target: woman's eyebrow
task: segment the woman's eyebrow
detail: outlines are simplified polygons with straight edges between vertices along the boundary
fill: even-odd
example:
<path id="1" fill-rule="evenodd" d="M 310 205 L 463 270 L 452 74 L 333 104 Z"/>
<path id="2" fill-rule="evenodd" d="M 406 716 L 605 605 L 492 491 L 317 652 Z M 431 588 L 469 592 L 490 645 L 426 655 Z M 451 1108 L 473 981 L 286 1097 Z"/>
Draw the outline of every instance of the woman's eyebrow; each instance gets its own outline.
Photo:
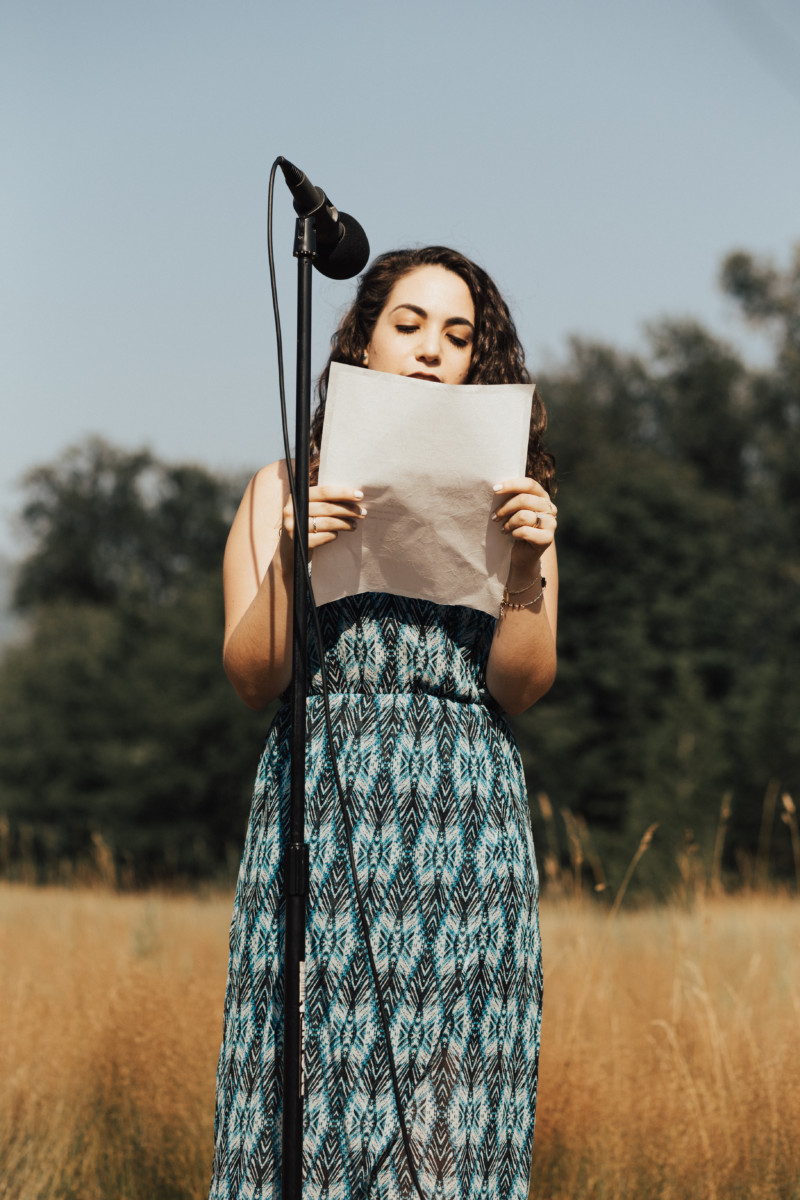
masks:
<path id="1" fill-rule="evenodd" d="M 406 309 L 412 311 L 423 319 L 427 319 L 428 314 L 422 307 L 408 303 L 401 303 L 392 310 L 390 315 L 400 309 Z M 444 327 L 448 327 L 454 325 L 468 325 L 470 329 L 474 329 L 473 325 L 468 319 L 454 316 L 447 319 L 444 323 Z"/>

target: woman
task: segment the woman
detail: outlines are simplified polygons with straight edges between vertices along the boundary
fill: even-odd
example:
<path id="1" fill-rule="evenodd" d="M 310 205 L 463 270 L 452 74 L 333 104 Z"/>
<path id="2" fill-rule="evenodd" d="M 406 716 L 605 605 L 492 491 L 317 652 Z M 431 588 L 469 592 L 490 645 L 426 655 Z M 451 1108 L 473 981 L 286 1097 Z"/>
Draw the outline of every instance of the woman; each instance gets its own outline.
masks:
<path id="1" fill-rule="evenodd" d="M 526 478 L 498 480 L 495 518 L 512 542 L 510 575 L 498 620 L 476 611 L 375 593 L 345 599 L 321 607 L 337 759 L 354 827 L 355 854 L 390 1031 L 406 1130 L 402 1130 L 361 929 L 358 923 L 344 829 L 326 751 L 318 661 L 310 661 L 306 829 L 311 861 L 306 950 L 306 1078 L 303 1194 L 316 1200 L 393 1200 L 418 1194 L 409 1159 L 424 1197 L 526 1200 L 536 1100 L 541 993 L 536 871 L 524 781 L 517 749 L 503 713 L 521 713 L 545 693 L 554 679 L 557 590 L 552 459 L 540 445 L 546 415 L 535 392 Z M 260 764 L 234 909 L 224 1034 L 217 1083 L 216 1146 L 211 1200 L 277 1197 L 280 1193 L 283 901 L 280 867 L 288 813 L 288 706 L 284 704 L 271 728 Z M 369 267 L 333 341 L 332 361 L 450 384 L 528 381 L 523 356 L 507 307 L 487 274 L 455 251 L 434 247 L 384 254 Z M 225 557 L 225 668 L 240 697 L 257 709 L 283 693 L 290 683 L 293 519 L 284 462 L 265 467 L 250 482 L 231 530 Z M 348 534 L 369 517 L 358 489 L 315 484 L 325 406 L 326 368 L 312 428 L 309 548 Z"/>

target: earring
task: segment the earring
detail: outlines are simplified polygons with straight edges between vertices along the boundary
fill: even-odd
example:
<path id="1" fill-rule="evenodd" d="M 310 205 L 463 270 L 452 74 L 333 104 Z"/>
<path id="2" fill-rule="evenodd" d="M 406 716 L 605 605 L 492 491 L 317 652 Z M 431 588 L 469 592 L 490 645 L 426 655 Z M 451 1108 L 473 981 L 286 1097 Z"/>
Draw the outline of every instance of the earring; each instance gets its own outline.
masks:
<path id="1" fill-rule="evenodd" d="M 368 358 L 367 352 L 365 349 L 362 353 L 362 363 L 367 366 Z"/>

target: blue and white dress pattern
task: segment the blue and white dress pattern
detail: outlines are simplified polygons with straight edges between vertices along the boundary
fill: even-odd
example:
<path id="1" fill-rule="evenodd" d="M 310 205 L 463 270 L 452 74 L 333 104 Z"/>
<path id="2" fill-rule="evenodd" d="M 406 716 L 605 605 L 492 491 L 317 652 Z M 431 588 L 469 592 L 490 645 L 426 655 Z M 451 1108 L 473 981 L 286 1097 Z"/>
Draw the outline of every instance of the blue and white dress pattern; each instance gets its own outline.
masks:
<path id="1" fill-rule="evenodd" d="M 508 724 L 485 689 L 485 670 L 495 622 L 485 613 L 381 594 L 364 594 L 321 607 L 337 760 L 352 819 L 355 859 L 387 1013 L 411 1151 L 425 1200 L 525 1200 L 528 1193 L 537 1089 L 542 987 L 537 875 L 520 757 Z M 319 666 L 312 655 L 308 721 L 306 838 L 311 849 L 306 950 L 306 1099 L 304 1123 L 304 1197 L 308 1200 L 399 1200 L 416 1195 L 406 1160 L 373 983 L 357 913 L 344 828 L 326 743 Z M 222 1049 L 219 1060 L 211 1200 L 278 1200 L 281 1192 L 284 901 L 282 855 L 288 820 L 290 714 L 284 704 L 270 729 L 261 759 L 234 906 Z"/>

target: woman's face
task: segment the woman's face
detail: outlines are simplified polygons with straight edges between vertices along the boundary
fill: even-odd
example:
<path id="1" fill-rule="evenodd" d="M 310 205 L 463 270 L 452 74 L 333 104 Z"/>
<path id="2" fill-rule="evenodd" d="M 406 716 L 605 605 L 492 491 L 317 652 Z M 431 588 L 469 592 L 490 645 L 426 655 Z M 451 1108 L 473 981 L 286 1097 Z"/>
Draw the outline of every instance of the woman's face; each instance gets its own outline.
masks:
<path id="1" fill-rule="evenodd" d="M 450 384 L 463 384 L 469 370 L 473 347 L 475 312 L 469 288 L 461 277 L 441 266 L 430 265 L 417 268 L 405 275 L 395 284 L 379 317 L 366 351 L 365 364 L 369 369 Z"/>

